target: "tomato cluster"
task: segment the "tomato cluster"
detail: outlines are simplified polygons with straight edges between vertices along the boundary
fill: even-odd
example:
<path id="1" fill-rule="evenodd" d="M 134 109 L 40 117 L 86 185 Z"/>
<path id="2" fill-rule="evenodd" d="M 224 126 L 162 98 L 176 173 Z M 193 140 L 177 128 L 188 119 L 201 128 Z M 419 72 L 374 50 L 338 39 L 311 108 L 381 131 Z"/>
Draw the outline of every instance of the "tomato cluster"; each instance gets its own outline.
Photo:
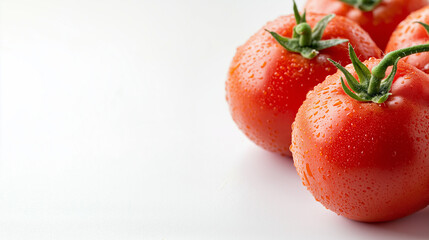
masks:
<path id="1" fill-rule="evenodd" d="M 411 13 L 427 5 L 429 1 L 425 0 L 382 0 L 384 1 L 371 0 L 367 1 L 351 0 L 339 1 L 341 0 L 308 0 L 305 7 L 307 11 L 323 13 L 328 14 L 333 13 L 340 16 L 344 16 L 358 23 L 373 39 L 380 48 L 384 49 L 392 33 L 398 24 Z M 359 2 L 363 2 L 359 6 L 355 7 Z"/>
<path id="2" fill-rule="evenodd" d="M 427 0 L 313 0 L 308 0 L 305 11 L 300 13 L 294 3 L 294 14 L 280 17 L 268 23 L 239 48 L 233 58 L 226 83 L 226 97 L 232 117 L 240 129 L 256 144 L 270 151 L 293 157 L 294 163 L 303 183 L 316 199 L 329 209 L 345 217 L 359 221 L 372 222 L 393 220 L 410 214 L 429 205 L 429 74 L 429 8 Z M 379 47 L 385 48 L 385 56 Z"/>
<path id="3" fill-rule="evenodd" d="M 233 119 L 246 135 L 256 143 L 268 150 L 291 156 L 289 148 L 291 141 L 291 126 L 299 107 L 305 99 L 307 92 L 320 83 L 329 75 L 333 74 L 338 70 L 327 60 L 330 58 L 343 64 L 351 63 L 347 52 L 347 44 L 343 43 L 321 51 L 318 55 L 311 59 L 306 58 L 301 55 L 287 50 L 276 41 L 265 29 L 276 32 L 283 36 L 291 36 L 294 30 L 295 22 L 294 16 L 288 15 L 277 19 L 267 24 L 238 49 L 230 68 L 228 80 L 226 83 L 227 99 L 230 106 Z M 324 39 L 346 38 L 354 46 L 361 60 L 381 56 L 381 52 L 366 32 L 355 23 L 345 18 L 337 16 L 327 26 L 323 35 Z M 320 14 L 308 13 L 306 17 L 309 25 L 314 26 L 324 16 Z"/>

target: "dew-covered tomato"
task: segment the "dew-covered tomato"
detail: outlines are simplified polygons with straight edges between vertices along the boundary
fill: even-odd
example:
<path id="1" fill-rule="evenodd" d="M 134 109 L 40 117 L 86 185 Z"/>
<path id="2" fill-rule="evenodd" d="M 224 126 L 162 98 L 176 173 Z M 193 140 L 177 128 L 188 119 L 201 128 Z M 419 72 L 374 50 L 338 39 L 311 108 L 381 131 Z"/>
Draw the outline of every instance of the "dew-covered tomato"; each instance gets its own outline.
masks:
<path id="1" fill-rule="evenodd" d="M 298 29 L 296 22 L 296 16 L 292 15 L 280 17 L 273 21 L 268 23 L 237 50 L 236 54 L 231 64 L 226 85 L 226 97 L 233 119 L 242 131 L 257 144 L 265 149 L 285 155 L 290 155 L 291 127 L 298 109 L 304 100 L 308 91 L 324 80 L 326 76 L 335 73 L 337 69 L 326 59 L 331 58 L 343 64 L 350 63 L 347 50 L 347 44 L 337 39 L 346 39 L 355 47 L 360 59 L 364 60 L 373 57 L 380 57 L 381 52 L 365 31 L 352 21 L 343 17 L 326 16 L 322 14 L 307 13 L 306 21 L 298 14 Z M 294 29 L 304 35 L 300 36 L 293 36 Z M 305 35 L 309 35 L 311 41 L 304 39 Z M 315 26 L 320 20 L 322 24 Z M 297 41 L 305 43 L 301 46 Z M 292 37 L 288 40 L 284 37 Z M 287 51 L 286 47 L 292 49 Z M 325 29 L 320 25 L 325 25 Z M 309 45 L 305 45 L 306 41 Z M 324 49 L 320 47 L 328 47 Z"/>
<path id="2" fill-rule="evenodd" d="M 429 42 L 429 34 L 425 28 L 424 24 L 429 24 L 429 6 L 426 7 L 414 12 L 408 16 L 405 20 L 401 22 L 393 33 L 386 48 L 386 52 L 390 52 L 399 49 L 427 43 Z M 414 66 L 427 73 L 429 73 L 429 52 L 423 52 L 413 55 L 409 56 L 401 60 Z M 418 22 L 423 23 L 423 25 L 418 23 Z"/>
<path id="3" fill-rule="evenodd" d="M 363 64 L 358 62 L 354 67 L 350 65 L 345 68 L 351 75 L 339 72 L 330 76 L 311 91 L 298 112 L 293 127 L 293 140 L 291 148 L 295 165 L 303 183 L 316 199 L 327 208 L 341 215 L 354 220 L 369 222 L 375 222 L 393 220 L 410 214 L 429 205 L 429 77 L 423 72 L 408 64 L 401 62 L 396 66 L 398 56 L 386 55 L 387 58 L 392 57 L 389 64 L 378 59 L 370 59 Z M 388 66 L 392 65 L 394 59 L 395 63 L 394 70 L 388 69 L 389 77 L 380 83 Z M 347 84 L 342 85 L 342 79 L 347 79 Z M 429 44 L 425 47 L 429 51 Z"/>
<path id="4" fill-rule="evenodd" d="M 376 43 L 381 49 L 385 48 L 391 34 L 399 23 L 411 13 L 429 4 L 427 0 L 375 0 L 371 1 L 351 0 L 308 0 L 306 6 L 307 11 L 326 13 L 324 14 L 332 13 L 339 15 L 344 16 L 356 22 L 365 30 L 366 30 Z"/>

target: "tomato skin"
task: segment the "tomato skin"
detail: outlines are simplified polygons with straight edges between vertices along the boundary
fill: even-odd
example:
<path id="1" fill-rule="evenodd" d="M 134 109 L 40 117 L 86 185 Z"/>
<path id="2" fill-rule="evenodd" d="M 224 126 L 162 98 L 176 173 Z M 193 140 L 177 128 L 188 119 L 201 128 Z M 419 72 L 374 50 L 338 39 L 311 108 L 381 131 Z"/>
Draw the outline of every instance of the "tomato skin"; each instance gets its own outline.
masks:
<path id="1" fill-rule="evenodd" d="M 326 59 L 330 58 L 343 64 L 347 64 L 351 62 L 348 56 L 347 42 L 321 51 L 319 55 L 310 60 L 303 57 L 298 53 L 289 52 L 276 42 L 274 38 L 263 29 L 268 29 L 287 37 L 292 36 L 293 27 L 296 25 L 294 15 L 280 17 L 267 24 L 238 49 L 231 65 L 226 83 L 226 97 L 233 118 L 241 130 L 254 142 L 267 150 L 290 156 L 291 126 L 299 107 L 304 100 L 308 91 L 324 80 L 327 75 L 335 73 L 337 69 Z M 367 59 L 372 56 L 380 58 L 381 52 L 367 34 L 355 23 L 342 17 L 335 17 L 327 26 L 322 39 L 342 38 L 349 39 L 361 60 Z M 313 27 L 325 15 L 311 13 L 307 13 L 307 22 Z"/>
<path id="2" fill-rule="evenodd" d="M 380 4 L 373 10 L 369 12 L 364 12 L 338 0 L 308 0 L 305 7 L 307 11 L 325 13 L 325 14 L 332 13 L 349 18 L 358 23 L 363 29 L 367 31 L 372 38 L 381 49 L 385 48 L 391 34 L 399 23 L 404 19 L 412 12 L 428 5 L 428 0 L 382 0 Z"/>
<path id="3" fill-rule="evenodd" d="M 400 62 L 392 87 L 392 96 L 383 104 L 358 102 L 344 93 L 340 81 L 341 72 L 330 76 L 310 93 L 299 110 L 293 126 L 292 148 L 294 163 L 303 183 L 316 199 L 327 208 L 350 219 L 367 222 L 376 222 L 393 220 L 410 214 L 429 205 L 429 76 L 409 64 Z M 381 60 L 371 59 L 363 63 L 371 69 Z M 356 74 L 351 65 L 346 68 L 357 78 Z"/>
<path id="4" fill-rule="evenodd" d="M 396 50 L 417 45 L 429 43 L 429 35 L 423 26 L 414 22 L 418 21 L 429 24 L 429 6 L 426 7 L 412 13 L 404 20 L 399 24 L 393 33 L 386 48 L 386 53 Z M 427 73 L 429 73 L 429 52 L 423 52 L 421 53 L 415 54 L 402 59 L 400 60 L 410 64 Z"/>

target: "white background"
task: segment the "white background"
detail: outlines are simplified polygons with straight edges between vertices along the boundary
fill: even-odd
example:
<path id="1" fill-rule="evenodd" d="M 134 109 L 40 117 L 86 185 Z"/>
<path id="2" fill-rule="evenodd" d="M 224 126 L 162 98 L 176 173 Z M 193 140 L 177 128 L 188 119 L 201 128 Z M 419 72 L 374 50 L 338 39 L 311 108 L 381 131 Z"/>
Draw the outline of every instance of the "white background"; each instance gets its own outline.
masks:
<path id="1" fill-rule="evenodd" d="M 0 239 L 275 239 L 429 239 L 429 208 L 401 220 L 378 224 L 366 224 L 350 221 L 331 212 L 315 201 L 302 185 L 291 160 L 262 150 L 245 138 L 232 121 L 225 101 L 224 84 L 228 67 L 236 48 L 268 21 L 280 15 L 292 13 L 291 2 L 287 0 L 254 1 L 130 0 L 0 0 L 0 27 L 0 157 Z"/>

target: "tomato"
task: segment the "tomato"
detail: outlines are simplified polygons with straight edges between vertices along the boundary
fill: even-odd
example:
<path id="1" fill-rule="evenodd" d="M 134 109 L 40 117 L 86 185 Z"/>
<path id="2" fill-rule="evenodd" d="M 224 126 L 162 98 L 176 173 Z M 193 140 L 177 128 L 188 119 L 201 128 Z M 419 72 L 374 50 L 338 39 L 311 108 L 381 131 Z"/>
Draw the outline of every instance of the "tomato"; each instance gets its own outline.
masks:
<path id="1" fill-rule="evenodd" d="M 232 61 L 226 83 L 226 97 L 233 119 L 241 130 L 254 142 L 265 149 L 285 155 L 291 155 L 289 148 L 291 141 L 291 125 L 300 106 L 304 100 L 308 91 L 324 80 L 326 76 L 335 73 L 337 69 L 326 59 L 331 58 L 343 64 L 351 63 L 347 52 L 347 45 L 344 43 L 322 50 L 311 59 L 306 58 L 301 54 L 286 50 L 266 29 L 277 32 L 281 36 L 292 36 L 296 25 L 294 15 L 280 17 L 273 21 L 268 23 L 243 45 L 239 47 Z M 335 39 L 340 38 L 347 39 L 355 47 L 361 60 L 371 57 L 380 57 L 381 51 L 371 39 L 368 34 L 352 21 L 336 15 L 326 26 L 322 39 Z M 314 28 L 317 22 L 324 18 L 324 14 L 307 13 L 307 23 Z"/>
<path id="2" fill-rule="evenodd" d="M 355 78 L 360 78 L 359 83 L 348 81 L 348 86 L 356 85 L 354 89 L 365 89 L 360 93 L 354 92 L 350 93 L 356 100 L 349 96 L 345 91 L 352 92 L 346 85 L 341 83 L 344 76 L 340 71 L 330 76 L 310 92 L 298 112 L 293 127 L 292 148 L 294 163 L 303 183 L 316 199 L 327 208 L 341 215 L 354 220 L 369 222 L 375 222 L 393 220 L 410 214 L 429 205 L 429 76 L 412 66 L 401 61 L 394 70 L 388 70 L 389 77 L 382 82 L 379 95 L 370 96 L 370 89 L 366 92 L 366 86 L 371 89 L 373 77 L 379 79 L 385 76 L 379 70 L 384 60 L 372 58 L 363 63 L 372 73 L 371 77 L 364 81 L 357 74 L 366 75 L 354 69 L 364 69 L 363 65 L 347 66 L 346 70 Z M 393 59 L 397 59 L 400 54 L 396 54 Z M 429 51 L 429 44 L 424 48 Z M 394 56 L 389 54 L 384 59 Z M 392 89 L 389 94 L 389 83 Z"/>
<path id="3" fill-rule="evenodd" d="M 366 30 L 376 43 L 381 49 L 385 48 L 391 34 L 399 23 L 404 19 L 412 12 L 429 4 L 427 0 L 382 0 L 381 2 L 375 1 L 368 1 L 374 3 L 371 8 L 362 10 L 346 3 L 347 1 L 333 0 L 308 0 L 306 6 L 307 11 L 326 13 L 335 13 L 333 14 L 344 16 L 356 22 L 365 30 Z M 349 0 L 348 2 L 359 2 L 359 0 Z"/>
<path id="4" fill-rule="evenodd" d="M 416 23 L 417 21 L 424 23 L 429 24 L 429 5 L 409 15 L 405 20 L 401 22 L 393 33 L 386 48 L 386 52 L 390 52 L 399 49 L 416 45 L 423 44 L 429 42 L 429 35 L 423 26 Z M 406 62 L 414 66 L 427 73 L 429 73 L 429 53 L 423 52 L 403 59 L 402 61 Z"/>

